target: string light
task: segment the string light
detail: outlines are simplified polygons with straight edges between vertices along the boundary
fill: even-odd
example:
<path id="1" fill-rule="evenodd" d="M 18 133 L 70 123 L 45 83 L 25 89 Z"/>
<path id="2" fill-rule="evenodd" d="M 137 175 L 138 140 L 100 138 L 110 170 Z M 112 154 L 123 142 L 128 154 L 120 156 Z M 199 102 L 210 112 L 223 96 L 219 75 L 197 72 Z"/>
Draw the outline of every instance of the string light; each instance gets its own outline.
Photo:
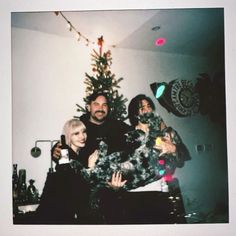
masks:
<path id="1" fill-rule="evenodd" d="M 63 18 L 67 23 L 67 28 L 68 26 L 69 31 L 74 31 L 77 36 L 77 41 L 81 41 L 79 40 L 83 39 L 85 40 L 86 47 L 87 45 L 88 47 L 89 43 L 95 43 L 93 42 L 92 42 L 85 36 L 75 28 L 75 27 L 67 18 L 63 13 L 59 11 L 60 12 L 55 12 L 56 16 L 61 15 Z"/>
<path id="2" fill-rule="evenodd" d="M 90 45 L 89 44 L 89 40 L 87 38 L 86 40 L 86 46 Z"/>
<path id="3" fill-rule="evenodd" d="M 165 171 L 166 170 L 163 169 L 159 170 L 159 175 L 164 175 Z"/>
<path id="4" fill-rule="evenodd" d="M 77 36 L 77 41 L 80 41 L 81 37 L 81 36 L 80 32 L 77 32 L 78 38 Z"/>
<path id="5" fill-rule="evenodd" d="M 54 12 L 56 16 L 57 16 L 61 15 L 66 22 L 67 24 L 67 26 L 70 32 L 74 31 L 78 42 L 82 41 L 81 40 L 81 39 L 85 41 L 85 44 L 86 46 L 98 44 L 94 42 L 95 41 L 90 40 L 84 35 L 75 28 L 75 27 L 61 11 L 58 11 Z M 115 45 L 108 45 L 106 46 L 114 48 L 117 46 Z"/>
<path id="6" fill-rule="evenodd" d="M 72 31 L 72 26 L 70 22 L 68 20 L 67 24 L 69 31 Z"/>

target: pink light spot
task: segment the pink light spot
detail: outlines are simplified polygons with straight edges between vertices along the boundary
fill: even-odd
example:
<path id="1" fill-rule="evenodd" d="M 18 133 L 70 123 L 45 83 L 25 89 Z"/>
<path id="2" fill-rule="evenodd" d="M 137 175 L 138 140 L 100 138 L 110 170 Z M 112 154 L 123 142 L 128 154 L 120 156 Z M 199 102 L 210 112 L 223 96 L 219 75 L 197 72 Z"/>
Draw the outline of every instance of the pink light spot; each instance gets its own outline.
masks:
<path id="1" fill-rule="evenodd" d="M 172 175 L 166 175 L 165 174 L 164 179 L 166 182 L 170 182 L 174 180 L 173 179 Z"/>
<path id="2" fill-rule="evenodd" d="M 166 43 L 166 39 L 164 38 L 157 38 L 155 42 L 155 45 L 158 46 L 162 46 Z"/>
<path id="3" fill-rule="evenodd" d="M 159 160 L 159 164 L 162 165 L 164 165 L 165 161 L 163 160 Z"/>

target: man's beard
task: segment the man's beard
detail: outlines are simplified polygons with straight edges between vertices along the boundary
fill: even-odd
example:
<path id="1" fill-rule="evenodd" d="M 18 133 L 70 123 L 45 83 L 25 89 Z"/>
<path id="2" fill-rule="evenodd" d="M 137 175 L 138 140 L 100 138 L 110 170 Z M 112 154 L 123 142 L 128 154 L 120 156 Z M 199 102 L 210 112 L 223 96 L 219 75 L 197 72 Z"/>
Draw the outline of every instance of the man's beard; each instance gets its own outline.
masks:
<path id="1" fill-rule="evenodd" d="M 107 115 L 104 115 L 104 116 L 100 118 L 96 116 L 96 113 L 100 113 L 105 114 L 105 112 L 103 111 L 96 111 L 92 117 L 95 121 L 100 122 L 106 121 L 105 120 L 107 117 Z"/>

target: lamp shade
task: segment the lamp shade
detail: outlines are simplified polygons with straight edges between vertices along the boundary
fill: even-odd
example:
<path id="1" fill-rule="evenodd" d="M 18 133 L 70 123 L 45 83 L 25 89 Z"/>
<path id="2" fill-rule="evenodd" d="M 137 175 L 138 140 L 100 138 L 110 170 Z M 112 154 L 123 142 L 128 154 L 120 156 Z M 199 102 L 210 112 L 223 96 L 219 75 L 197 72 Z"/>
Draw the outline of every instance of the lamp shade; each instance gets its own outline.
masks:
<path id="1" fill-rule="evenodd" d="M 153 83 L 150 85 L 151 89 L 152 90 L 155 97 L 157 99 L 161 98 L 165 93 L 165 92 L 167 88 L 167 84 L 163 82 L 161 83 Z"/>
<path id="2" fill-rule="evenodd" d="M 37 147 L 33 147 L 31 150 L 31 155 L 35 158 L 39 157 L 41 154 L 41 149 Z"/>

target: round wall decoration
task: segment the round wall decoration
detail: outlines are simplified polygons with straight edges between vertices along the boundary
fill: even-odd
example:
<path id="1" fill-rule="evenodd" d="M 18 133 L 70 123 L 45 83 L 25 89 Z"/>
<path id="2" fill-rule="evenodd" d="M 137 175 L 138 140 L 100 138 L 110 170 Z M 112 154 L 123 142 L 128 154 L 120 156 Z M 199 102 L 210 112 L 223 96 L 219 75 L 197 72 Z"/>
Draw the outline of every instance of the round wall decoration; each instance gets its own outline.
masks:
<path id="1" fill-rule="evenodd" d="M 195 90 L 193 83 L 189 80 L 181 80 L 177 79 L 179 80 L 174 80 L 170 83 L 171 85 L 171 89 L 170 93 L 171 99 L 173 106 L 176 111 L 177 115 L 182 116 L 188 116 L 199 111 L 200 100 L 199 95 Z"/>

